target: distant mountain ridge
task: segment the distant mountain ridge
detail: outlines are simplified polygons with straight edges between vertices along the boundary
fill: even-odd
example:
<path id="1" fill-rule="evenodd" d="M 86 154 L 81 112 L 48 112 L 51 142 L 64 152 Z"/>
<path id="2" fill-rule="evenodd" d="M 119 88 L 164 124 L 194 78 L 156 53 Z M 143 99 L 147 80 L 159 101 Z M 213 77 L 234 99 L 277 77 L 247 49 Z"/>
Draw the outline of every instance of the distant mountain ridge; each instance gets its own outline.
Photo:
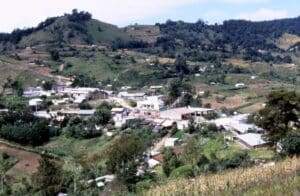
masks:
<path id="1" fill-rule="evenodd" d="M 210 25 L 200 21 L 193 23 L 188 23 L 181 21 L 167 21 L 166 23 L 153 25 L 135 25 L 122 28 L 93 19 L 91 15 L 87 12 L 73 10 L 72 14 L 66 14 L 59 17 L 52 17 L 42 22 L 37 27 L 22 30 L 18 29 L 9 34 L 5 33 L 0 33 L 0 51 L 9 51 L 18 48 L 24 48 L 29 46 L 42 45 L 51 45 L 51 47 L 58 47 L 62 45 L 79 44 L 93 45 L 104 44 L 116 48 L 123 48 L 138 49 L 143 52 L 169 57 L 174 57 L 179 54 L 184 54 L 188 59 L 197 61 L 210 60 L 217 58 L 226 58 L 235 55 L 241 55 L 246 59 L 254 56 L 267 59 L 272 55 L 260 54 L 260 51 L 282 53 L 284 48 L 288 48 L 299 43 L 291 42 L 283 47 L 278 45 L 280 37 L 286 34 L 294 36 L 296 41 L 300 35 L 300 17 L 295 18 L 258 22 L 254 22 L 242 20 L 230 20 L 226 21 L 222 24 Z"/>

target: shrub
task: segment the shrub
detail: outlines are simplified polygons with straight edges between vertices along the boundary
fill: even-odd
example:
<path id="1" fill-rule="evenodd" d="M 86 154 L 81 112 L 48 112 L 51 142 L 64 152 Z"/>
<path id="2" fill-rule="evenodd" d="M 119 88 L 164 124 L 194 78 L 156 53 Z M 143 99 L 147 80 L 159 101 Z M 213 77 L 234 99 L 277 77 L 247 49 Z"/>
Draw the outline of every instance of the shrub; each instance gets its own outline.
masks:
<path id="1" fill-rule="evenodd" d="M 226 169 L 231 168 L 243 167 L 251 165 L 250 157 L 247 151 L 242 151 L 244 152 L 239 152 L 234 154 L 233 156 L 222 161 L 221 164 L 222 168 Z"/>
<path id="2" fill-rule="evenodd" d="M 21 144 L 40 145 L 45 142 L 48 141 L 50 136 L 48 123 L 46 120 L 42 120 L 35 118 L 32 114 L 25 112 L 10 112 L 1 116 L 0 117 L 0 136 L 8 140 L 10 140 Z"/>
<path id="3" fill-rule="evenodd" d="M 134 108 L 135 107 L 137 106 L 137 102 L 130 100 L 129 102 L 129 106 Z"/>
<path id="4" fill-rule="evenodd" d="M 283 152 L 289 155 L 299 155 L 300 153 L 300 133 L 290 133 L 292 134 L 288 134 L 281 142 L 283 150 Z"/>
<path id="5" fill-rule="evenodd" d="M 164 157 L 162 165 L 163 170 L 166 175 L 169 176 L 174 169 L 178 168 L 181 164 L 177 156 L 178 155 L 175 155 L 171 149 L 167 148 L 165 150 L 164 148 L 163 155 Z"/>
<path id="6" fill-rule="evenodd" d="M 185 178 L 194 177 L 194 169 L 192 165 L 183 165 L 185 166 L 181 166 L 172 171 L 170 175 L 171 178 L 183 178 L 181 177 Z"/>

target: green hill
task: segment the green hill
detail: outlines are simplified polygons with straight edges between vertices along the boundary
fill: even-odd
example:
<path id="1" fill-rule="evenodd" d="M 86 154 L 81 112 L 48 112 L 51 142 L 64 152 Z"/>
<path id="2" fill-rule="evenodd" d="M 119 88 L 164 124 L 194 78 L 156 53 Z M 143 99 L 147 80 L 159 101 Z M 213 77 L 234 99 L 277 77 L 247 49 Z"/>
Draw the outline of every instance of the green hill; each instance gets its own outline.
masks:
<path id="1" fill-rule="evenodd" d="M 0 43 L 3 45 L 9 42 L 14 44 L 19 47 L 23 47 L 39 45 L 60 44 L 104 44 L 110 44 L 116 40 L 121 40 L 125 42 L 131 40 L 129 35 L 122 29 L 116 26 L 93 19 L 89 13 L 85 12 L 80 12 L 73 10 L 72 14 L 65 14 L 64 16 L 56 17 L 49 18 L 43 22 L 37 25 L 37 27 L 20 30 L 19 29 L 14 31 L 10 34 L 0 34 Z"/>

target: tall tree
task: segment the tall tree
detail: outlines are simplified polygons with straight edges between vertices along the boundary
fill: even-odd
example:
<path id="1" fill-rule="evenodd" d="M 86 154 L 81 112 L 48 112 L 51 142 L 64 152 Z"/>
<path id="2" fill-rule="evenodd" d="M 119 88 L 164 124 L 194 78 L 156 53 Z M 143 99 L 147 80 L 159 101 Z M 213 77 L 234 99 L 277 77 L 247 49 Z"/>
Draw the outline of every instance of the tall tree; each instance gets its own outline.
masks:
<path id="1" fill-rule="evenodd" d="M 294 131 L 299 132 L 300 130 L 300 121 L 299 123 L 300 115 L 300 94 L 293 91 L 280 90 L 282 91 L 274 91 L 268 96 L 268 100 L 265 108 L 261 110 L 255 118 L 256 123 L 260 126 L 266 130 L 266 138 L 274 144 L 285 137 L 289 133 Z"/>
<path id="2" fill-rule="evenodd" d="M 46 157 L 42 157 L 38 170 L 38 172 L 33 175 L 32 180 L 34 187 L 36 192 L 40 193 L 42 195 L 56 195 L 61 191 L 62 183 L 63 185 L 62 168 L 56 162 Z"/>

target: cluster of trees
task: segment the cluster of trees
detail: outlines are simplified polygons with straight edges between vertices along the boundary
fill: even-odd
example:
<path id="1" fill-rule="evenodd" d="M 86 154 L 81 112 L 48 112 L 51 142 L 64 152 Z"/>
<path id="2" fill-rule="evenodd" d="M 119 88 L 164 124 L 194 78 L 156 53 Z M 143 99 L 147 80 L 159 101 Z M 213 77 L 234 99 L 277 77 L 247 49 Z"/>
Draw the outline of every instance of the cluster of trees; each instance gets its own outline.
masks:
<path id="1" fill-rule="evenodd" d="M 222 58 L 226 58 L 236 54 L 245 54 L 246 58 L 272 61 L 287 62 L 291 59 L 286 58 L 272 57 L 269 55 L 264 55 L 257 52 L 260 49 L 264 50 L 281 51 L 277 47 L 275 43 L 269 42 L 278 38 L 284 33 L 290 33 L 299 35 L 300 31 L 299 27 L 300 23 L 300 16 L 299 18 L 260 22 L 253 22 L 241 20 L 232 20 L 226 21 L 222 24 L 218 25 L 219 24 L 212 25 L 206 24 L 201 20 L 195 23 L 186 23 L 182 21 L 170 21 L 170 20 L 163 24 L 157 24 L 164 35 L 157 40 L 156 47 L 157 48 L 161 48 L 161 53 L 167 56 L 174 57 L 177 51 L 183 51 L 186 56 L 190 59 L 198 60 L 213 61 Z M 152 52 L 157 52 L 156 48 Z M 256 52 L 251 52 L 252 50 Z"/>
<path id="2" fill-rule="evenodd" d="M 149 46 L 148 43 L 145 42 L 141 40 L 124 40 L 120 38 L 118 38 L 112 42 L 112 49 L 114 50 L 127 48 L 132 49 L 145 48 Z"/>
<path id="3" fill-rule="evenodd" d="M 10 42 L 16 44 L 24 37 L 29 35 L 33 33 L 43 29 L 48 26 L 54 23 L 58 17 L 52 17 L 45 20 L 45 21 L 40 23 L 37 27 L 33 28 L 21 29 L 17 29 L 13 31 L 9 34 L 10 33 L 0 33 L 0 43 L 3 42 Z"/>
<path id="4" fill-rule="evenodd" d="M 98 85 L 98 84 L 97 80 L 93 77 L 87 74 L 81 73 L 79 74 L 75 74 L 75 78 L 72 84 L 72 86 L 77 87 L 75 86 L 80 87 L 97 87 Z"/>
<path id="5" fill-rule="evenodd" d="M 24 89 L 22 81 L 18 80 L 14 80 L 10 77 L 8 77 L 2 87 L 2 92 L 0 94 L 1 96 L 6 91 L 4 90 L 11 89 L 13 94 L 17 96 L 22 96 L 23 94 Z"/>
<path id="6" fill-rule="evenodd" d="M 40 145 L 49 140 L 50 136 L 50 132 L 48 126 L 49 122 L 45 120 L 38 119 L 31 114 L 27 109 L 22 111 L 11 111 L 7 113 L 0 114 L 0 136 L 8 140 L 16 142 L 21 144 Z"/>
<path id="7" fill-rule="evenodd" d="M 92 15 L 88 12 L 80 11 L 79 13 L 77 9 L 73 9 L 72 12 L 72 14 L 66 14 L 69 20 L 73 22 L 78 22 L 87 21 L 91 19 L 92 17 Z"/>
<path id="8" fill-rule="evenodd" d="M 169 103 L 172 103 L 181 96 L 183 92 L 191 94 L 193 91 L 193 89 L 191 85 L 186 81 L 182 79 L 175 79 L 171 81 L 168 86 L 168 95 Z"/>
<path id="9" fill-rule="evenodd" d="M 87 139 L 97 137 L 102 135 L 102 130 L 96 128 L 96 124 L 94 118 L 87 119 L 83 119 L 78 117 L 75 117 L 70 119 L 64 131 L 65 132 L 67 136 L 80 139 Z"/>
<path id="10" fill-rule="evenodd" d="M 85 139 L 97 137 L 102 135 L 102 128 L 107 125 L 110 121 L 112 117 L 111 110 L 112 106 L 109 104 L 105 102 L 104 102 L 96 108 L 96 110 L 95 114 L 91 117 L 85 119 L 79 118 L 81 117 L 76 117 L 69 119 L 64 130 L 64 132 L 67 136 L 76 138 L 81 139 Z"/>

